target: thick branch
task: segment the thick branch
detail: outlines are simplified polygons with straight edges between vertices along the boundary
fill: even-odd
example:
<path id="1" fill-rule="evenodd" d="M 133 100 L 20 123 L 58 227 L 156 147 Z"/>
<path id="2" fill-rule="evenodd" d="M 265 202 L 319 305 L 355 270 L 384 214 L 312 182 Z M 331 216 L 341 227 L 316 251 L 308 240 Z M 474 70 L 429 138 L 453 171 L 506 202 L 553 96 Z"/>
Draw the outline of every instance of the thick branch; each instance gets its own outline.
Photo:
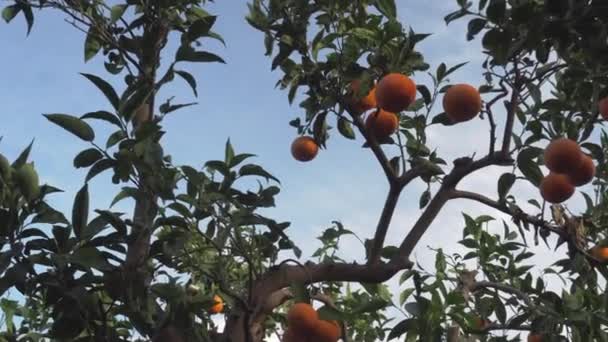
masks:
<path id="1" fill-rule="evenodd" d="M 434 220 L 447 201 L 451 198 L 450 194 L 461 180 L 468 175 L 478 170 L 491 165 L 512 165 L 512 161 L 509 156 L 500 152 L 495 153 L 487 156 L 473 162 L 471 158 L 462 158 L 454 160 L 454 167 L 450 173 L 444 177 L 442 185 L 438 191 L 403 241 L 399 248 L 398 260 L 407 260 L 415 247 L 430 225 Z"/>
<path id="2" fill-rule="evenodd" d="M 515 78 L 512 91 L 511 98 L 509 104 L 507 115 L 507 119 L 504 132 L 502 148 L 502 153 L 506 155 L 509 151 L 511 142 L 514 123 L 515 116 L 515 112 L 517 107 L 517 101 L 518 101 L 521 83 L 519 70 L 518 68 L 517 61 L 514 62 L 515 74 Z"/>
<path id="3" fill-rule="evenodd" d="M 371 264 L 379 262 L 381 253 L 389 226 L 401 192 L 404 187 L 391 185 L 378 223 L 373 241 L 372 248 L 369 255 L 368 263 Z"/>

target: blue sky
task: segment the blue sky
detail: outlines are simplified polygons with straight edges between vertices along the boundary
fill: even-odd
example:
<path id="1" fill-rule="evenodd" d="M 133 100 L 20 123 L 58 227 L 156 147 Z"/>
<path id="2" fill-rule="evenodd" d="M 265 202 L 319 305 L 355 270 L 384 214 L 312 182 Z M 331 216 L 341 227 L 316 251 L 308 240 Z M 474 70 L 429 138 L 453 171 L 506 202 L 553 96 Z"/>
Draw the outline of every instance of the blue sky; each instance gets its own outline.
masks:
<path id="1" fill-rule="evenodd" d="M 214 42 L 208 43 L 209 49 L 225 58 L 227 64 L 182 65 L 197 78 L 199 98 L 195 100 L 188 86 L 180 80 L 159 98 L 159 103 L 171 95 L 176 95 L 176 102 L 198 101 L 199 105 L 172 114 L 166 121 L 165 151 L 173 156 L 175 163 L 200 167 L 206 160 L 222 158 L 225 140 L 230 138 L 237 152 L 256 153 L 258 162 L 282 181 L 282 190 L 277 199 L 277 207 L 266 212 L 273 218 L 292 222 L 289 233 L 308 255 L 318 246 L 313 239 L 334 220 L 339 220 L 363 238 L 371 238 L 384 201 L 387 184 L 370 151 L 361 147 L 362 140 L 352 142 L 335 134 L 315 161 L 304 164 L 291 159 L 289 147 L 297 133 L 287 123 L 302 113 L 296 104 L 289 106 L 285 92 L 273 88 L 280 74 L 270 72 L 270 60 L 263 55 L 263 36 L 244 21 L 247 9 L 245 0 L 231 0 L 209 5 L 208 10 L 219 16 L 215 29 L 226 39 L 227 47 Z M 68 214 L 75 192 L 83 185 L 84 171 L 72 168 L 72 158 L 87 145 L 46 121 L 42 113 L 65 113 L 77 115 L 110 107 L 102 95 L 78 73 L 85 72 L 106 76 L 99 58 L 83 63 L 83 34 L 64 22 L 60 13 L 38 14 L 31 36 L 25 38 L 25 26 L 21 17 L 10 25 L 2 25 L 0 36 L 3 46 L 0 70 L 1 136 L 0 151 L 12 160 L 32 139 L 36 139 L 32 154 L 43 180 L 67 191 L 53 197 L 53 204 Z M 457 6 L 455 1 L 399 1 L 399 17 L 417 32 L 434 34 L 418 46 L 433 70 L 443 61 L 450 65 L 470 60 L 468 65 L 451 76 L 453 82 L 478 85 L 482 82 L 480 41 L 465 42 L 466 20 L 445 26 L 443 17 Z M 443 247 L 449 251 L 459 251 L 456 241 L 461 238 L 462 211 L 472 215 L 496 213 L 473 203 L 462 200 L 449 203 L 414 252 L 423 265 L 430 266 L 434 259 L 425 246 Z M 484 153 L 487 140 L 487 122 L 478 119 L 453 127 L 436 127 L 428 133 L 432 144 L 450 164 L 453 159 L 473 152 Z M 419 215 L 418 200 L 426 185 L 416 180 L 402 195 L 388 238 L 389 243 L 398 244 Z M 461 188 L 478 190 L 491 197 L 496 197 L 496 179 L 505 169 L 492 168 L 476 174 L 462 183 Z M 116 192 L 106 176 L 95 179 L 91 185 L 92 208 L 107 208 Z M 362 261 L 363 250 L 355 239 L 346 241 L 340 253 Z M 520 195 L 538 197 L 536 190 L 521 186 L 516 188 Z M 109 131 L 99 125 L 99 143 L 104 143 Z M 428 77 L 421 73 L 413 76 L 418 83 L 430 84 Z M 390 286 L 397 288 L 395 279 Z M 125 211 L 129 206 L 118 206 Z"/>

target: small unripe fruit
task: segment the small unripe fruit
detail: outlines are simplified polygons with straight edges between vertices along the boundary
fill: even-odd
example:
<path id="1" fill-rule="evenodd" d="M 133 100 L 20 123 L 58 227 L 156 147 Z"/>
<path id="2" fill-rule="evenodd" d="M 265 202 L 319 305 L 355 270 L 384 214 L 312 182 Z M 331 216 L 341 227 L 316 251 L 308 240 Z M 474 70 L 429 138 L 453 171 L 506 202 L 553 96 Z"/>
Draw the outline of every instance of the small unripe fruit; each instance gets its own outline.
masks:
<path id="1" fill-rule="evenodd" d="M 40 192 L 39 180 L 37 172 L 36 172 L 32 163 L 28 163 L 19 168 L 16 173 L 16 179 L 20 189 L 24 197 L 29 201 L 34 199 L 39 196 Z"/>
<path id="2" fill-rule="evenodd" d="M 575 141 L 565 138 L 559 138 L 552 141 L 546 148 L 544 154 L 544 161 L 547 168 L 551 171 L 559 173 L 565 173 L 578 167 L 582 160 L 583 154 L 579 146 Z"/>
<path id="3" fill-rule="evenodd" d="M 315 158 L 318 153 L 319 148 L 316 142 L 312 137 L 306 136 L 300 136 L 294 140 L 291 146 L 291 152 L 293 157 L 297 160 L 302 162 L 306 162 L 311 160 Z"/>
<path id="4" fill-rule="evenodd" d="M 567 175 L 556 173 L 551 173 L 543 179 L 540 184 L 540 191 L 541 195 L 547 202 L 554 203 L 560 203 L 565 201 L 571 197 L 574 193 L 575 189 L 574 185 L 570 181 Z"/>

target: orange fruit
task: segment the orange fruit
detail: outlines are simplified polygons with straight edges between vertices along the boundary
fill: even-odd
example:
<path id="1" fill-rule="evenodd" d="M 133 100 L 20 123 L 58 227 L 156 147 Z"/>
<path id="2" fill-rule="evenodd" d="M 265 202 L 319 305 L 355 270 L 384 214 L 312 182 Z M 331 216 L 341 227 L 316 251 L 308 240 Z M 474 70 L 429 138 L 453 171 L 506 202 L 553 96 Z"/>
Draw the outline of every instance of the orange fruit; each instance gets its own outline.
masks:
<path id="1" fill-rule="evenodd" d="M 356 96 L 360 88 L 361 84 L 361 80 L 355 80 L 351 82 L 350 86 L 352 93 L 352 97 L 348 100 L 351 107 L 353 111 L 357 114 L 359 114 L 369 110 L 377 107 L 376 96 L 376 89 L 374 85 L 367 95 L 362 98 L 358 99 Z"/>
<path id="2" fill-rule="evenodd" d="M 543 340 L 543 335 L 538 333 L 530 333 L 527 338 L 527 341 L 530 342 L 542 342 Z"/>
<path id="3" fill-rule="evenodd" d="M 577 169 L 582 160 L 583 154 L 578 144 L 573 140 L 565 138 L 559 138 L 552 141 L 546 148 L 544 152 L 544 161 L 547 168 L 551 171 L 559 173 L 566 173 L 570 170 Z"/>
<path id="4" fill-rule="evenodd" d="M 399 119 L 396 114 L 389 112 L 380 109 L 368 115 L 367 119 L 365 124 L 367 132 L 375 136 L 376 140 L 381 140 L 386 138 L 392 134 L 398 129 L 399 123 Z"/>
<path id="5" fill-rule="evenodd" d="M 451 121 L 455 123 L 468 121 L 474 118 L 481 110 L 482 102 L 480 94 L 476 87 L 466 84 L 456 84 L 448 88 L 443 98 L 443 107 L 446 114 L 450 119 Z"/>
<path id="6" fill-rule="evenodd" d="M 315 158 L 318 153 L 319 148 L 316 142 L 312 137 L 306 136 L 300 136 L 293 141 L 291 147 L 291 152 L 293 157 L 297 160 L 303 162 L 309 161 Z"/>
<path id="7" fill-rule="evenodd" d="M 287 328 L 283 336 L 282 342 L 308 342 L 309 340 L 306 334 L 304 334 L 300 332 L 296 332 L 291 328 Z"/>
<path id="8" fill-rule="evenodd" d="M 606 97 L 602 99 L 598 102 L 599 112 L 604 120 L 608 120 L 608 97 Z"/>
<path id="9" fill-rule="evenodd" d="M 574 185 L 570 181 L 569 177 L 563 174 L 555 173 L 553 172 L 548 175 L 544 177 L 540 184 L 540 191 L 541 195 L 547 202 L 554 203 L 560 203 L 570 198 L 573 194 L 575 190 Z"/>
<path id="10" fill-rule="evenodd" d="M 390 73 L 383 77 L 378 83 L 376 87 L 376 99 L 378 106 L 388 112 L 397 113 L 406 109 L 414 102 L 416 95 L 416 85 L 408 76 L 397 73 Z"/>
<path id="11" fill-rule="evenodd" d="M 492 323 L 487 319 L 479 317 L 477 317 L 476 316 L 474 325 L 475 329 L 479 330 L 483 330 L 484 329 L 489 325 Z"/>
<path id="12" fill-rule="evenodd" d="M 288 324 L 290 328 L 294 330 L 294 332 L 300 333 L 313 331 L 317 323 L 318 319 L 318 313 L 310 304 L 306 303 L 297 303 L 292 306 L 288 312 L 287 317 Z"/>
<path id="13" fill-rule="evenodd" d="M 594 178 L 596 169 L 592 158 L 587 155 L 583 154 L 582 161 L 578 167 L 570 171 L 568 175 L 572 184 L 576 186 L 581 186 L 586 184 L 590 182 Z"/>
<path id="14" fill-rule="evenodd" d="M 592 256 L 601 261 L 605 261 L 608 260 L 608 247 L 606 247 L 596 246 L 592 248 L 591 251 Z"/>
<path id="15" fill-rule="evenodd" d="M 214 295 L 213 299 L 215 303 L 209 310 L 210 313 L 213 314 L 217 314 L 222 312 L 224 307 L 224 303 L 222 299 L 222 298 L 217 295 Z"/>
<path id="16" fill-rule="evenodd" d="M 313 336 L 316 337 L 313 341 L 326 342 L 337 342 L 341 335 L 340 325 L 335 321 L 318 320 L 313 330 Z"/>

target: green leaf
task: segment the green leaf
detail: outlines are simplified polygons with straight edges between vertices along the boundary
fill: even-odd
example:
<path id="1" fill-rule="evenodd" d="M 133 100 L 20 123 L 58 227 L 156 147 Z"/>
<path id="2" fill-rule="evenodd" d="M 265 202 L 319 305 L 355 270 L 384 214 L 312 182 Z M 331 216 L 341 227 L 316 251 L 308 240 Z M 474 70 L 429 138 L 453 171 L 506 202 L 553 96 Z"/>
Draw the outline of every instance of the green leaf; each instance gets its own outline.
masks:
<path id="1" fill-rule="evenodd" d="M 86 182 L 90 181 L 93 178 L 102 172 L 114 166 L 115 162 L 111 159 L 101 159 L 92 166 L 89 170 L 85 179 Z"/>
<path id="2" fill-rule="evenodd" d="M 75 168 L 79 168 L 88 167 L 92 165 L 104 156 L 100 151 L 95 148 L 90 148 L 80 152 L 74 159 L 73 163 Z"/>
<path id="3" fill-rule="evenodd" d="M 257 156 L 255 154 L 243 153 L 244 154 L 239 154 L 233 157 L 232 161 L 228 166 L 231 168 L 236 166 L 248 158 Z"/>
<path id="4" fill-rule="evenodd" d="M 431 195 L 430 191 L 427 188 L 422 194 L 419 201 L 419 208 L 421 209 L 425 207 L 428 203 L 430 201 Z"/>
<path id="5" fill-rule="evenodd" d="M 101 50 L 102 46 L 101 42 L 99 42 L 95 34 L 95 27 L 92 25 L 88 32 L 85 40 L 84 53 L 84 59 L 85 63 L 95 56 Z"/>
<path id="6" fill-rule="evenodd" d="M 189 73 L 185 71 L 175 70 L 176 75 L 177 74 L 185 80 L 190 86 L 195 96 L 198 97 L 197 88 L 197 84 L 195 78 Z"/>
<path id="7" fill-rule="evenodd" d="M 106 148 L 109 148 L 115 145 L 124 139 L 128 137 L 126 132 L 122 130 L 118 130 L 113 133 L 109 136 L 107 141 L 106 144 Z"/>
<path id="8" fill-rule="evenodd" d="M 297 303 L 310 303 L 310 296 L 305 284 L 299 282 L 297 283 L 292 283 L 290 287 L 290 289 L 293 295 L 293 300 Z"/>
<path id="9" fill-rule="evenodd" d="M 96 119 L 105 121 L 113 124 L 119 127 L 123 127 L 121 126 L 121 122 L 120 120 L 116 115 L 106 111 L 97 111 L 95 112 L 91 112 L 87 113 L 80 117 L 82 119 Z"/>
<path id="10" fill-rule="evenodd" d="M 215 54 L 209 52 L 203 51 L 197 51 L 191 47 L 186 45 L 182 45 L 178 50 L 175 58 L 176 62 L 182 61 L 195 62 L 219 62 L 225 64 L 226 62 L 220 57 Z"/>
<path id="11" fill-rule="evenodd" d="M 211 28 L 214 24 L 217 18 L 216 16 L 207 16 L 197 20 L 192 23 L 188 29 L 187 35 L 189 40 L 194 41 L 203 36 L 207 36 Z"/>
<path id="12" fill-rule="evenodd" d="M 239 173 L 240 176 L 249 176 L 247 175 L 260 176 L 266 178 L 266 180 L 272 179 L 278 183 L 280 183 L 280 181 L 275 177 L 262 168 L 261 166 L 253 164 L 246 164 L 240 168 Z"/>
<path id="13" fill-rule="evenodd" d="M 498 181 L 498 191 L 499 199 L 502 200 L 504 199 L 513 185 L 516 179 L 516 176 L 512 173 L 505 173 L 500 176 L 500 177 Z"/>
<path id="14" fill-rule="evenodd" d="M 125 100 L 121 102 L 118 109 L 119 115 L 127 120 L 130 120 L 135 111 L 141 107 L 146 102 L 148 98 L 153 92 L 149 89 L 143 87 L 138 89 Z"/>
<path id="15" fill-rule="evenodd" d="M 230 140 L 229 138 L 226 142 L 225 147 L 225 159 L 224 161 L 226 165 L 230 165 L 231 164 L 235 154 L 234 150 L 230 142 Z"/>
<path id="16" fill-rule="evenodd" d="M 25 4 L 24 2 L 21 6 L 27 25 L 28 29 L 27 30 L 27 35 L 29 35 L 33 26 L 34 18 L 32 10 L 30 5 Z"/>
<path id="17" fill-rule="evenodd" d="M 355 139 L 355 134 L 349 121 L 347 120 L 343 117 L 339 117 L 338 122 L 338 131 L 345 137 L 349 139 Z"/>
<path id="18" fill-rule="evenodd" d="M 432 99 L 431 93 L 425 85 L 417 85 L 416 87 L 418 91 L 422 96 L 426 105 L 428 105 L 431 103 Z"/>
<path id="19" fill-rule="evenodd" d="M 443 80 L 443 79 L 446 75 L 447 67 L 445 63 L 441 63 L 438 67 L 436 71 L 436 78 L 439 82 Z"/>
<path id="20" fill-rule="evenodd" d="M 101 253 L 100 251 L 93 247 L 85 247 L 76 250 L 69 258 L 72 263 L 75 263 L 88 268 L 93 268 L 97 269 L 101 271 L 108 271 L 112 270 L 112 267 Z"/>
<path id="21" fill-rule="evenodd" d="M 111 85 L 107 82 L 101 78 L 95 75 L 83 73 L 80 74 L 85 77 L 95 85 L 99 89 L 100 89 L 112 105 L 117 111 L 119 107 L 120 100 L 117 94 Z"/>
<path id="22" fill-rule="evenodd" d="M 396 5 L 394 0 L 376 0 L 374 4 L 374 7 L 384 15 L 390 19 L 396 19 L 397 13 Z"/>
<path id="23" fill-rule="evenodd" d="M 409 318 L 400 322 L 393 327 L 390 332 L 388 336 L 388 340 L 390 341 L 394 339 L 396 339 L 404 334 L 409 331 L 416 328 L 416 320 L 411 318 Z M 408 341 L 409 342 L 409 338 Z"/>
<path id="24" fill-rule="evenodd" d="M 503 21 L 506 11 L 506 1 L 504 0 L 491 0 L 487 8 L 486 13 L 489 20 L 496 23 Z"/>
<path id="25" fill-rule="evenodd" d="M 333 307 L 327 306 L 329 305 L 325 305 L 321 307 L 320 307 L 317 311 L 321 320 L 326 320 L 343 321 L 347 319 L 347 315 L 343 312 Z"/>
<path id="26" fill-rule="evenodd" d="M 485 27 L 486 23 L 487 23 L 485 19 L 477 18 L 471 20 L 468 24 L 467 40 L 469 41 L 473 40 L 476 35 Z"/>
<path id="27" fill-rule="evenodd" d="M 4 22 L 8 23 L 14 19 L 21 9 L 21 7 L 17 5 L 12 5 L 5 7 L 2 11 L 2 18 L 6 21 Z"/>
<path id="28" fill-rule="evenodd" d="M 72 223 L 76 237 L 80 239 L 81 233 L 86 227 L 88 222 L 89 202 L 88 183 L 85 183 L 83 187 L 78 191 L 75 197 L 72 212 Z"/>
<path id="29" fill-rule="evenodd" d="M 121 18 L 128 7 L 128 5 L 126 4 L 119 4 L 113 6 L 112 5 L 110 19 L 111 17 L 111 23 L 115 23 L 116 22 Z"/>
<path id="30" fill-rule="evenodd" d="M 34 140 L 32 140 L 28 146 L 21 152 L 17 158 L 11 165 L 12 168 L 17 169 L 18 169 L 26 163 L 29 157 L 33 144 Z"/>
<path id="31" fill-rule="evenodd" d="M 138 194 L 138 190 L 136 188 L 128 187 L 123 187 L 121 191 L 115 196 L 110 205 L 110 208 L 122 200 L 129 197 L 136 199 Z"/>
<path id="32" fill-rule="evenodd" d="M 95 137 L 95 134 L 92 128 L 84 121 L 80 118 L 65 114 L 44 114 L 45 117 L 50 121 L 61 127 L 85 141 L 93 141 Z"/>
<path id="33" fill-rule="evenodd" d="M 539 166 L 535 163 L 533 159 L 539 155 L 539 149 L 529 148 L 521 151 L 517 158 L 517 165 L 519 169 L 526 178 L 528 180 L 533 184 L 538 187 L 543 177 L 542 171 L 540 170 Z"/>

